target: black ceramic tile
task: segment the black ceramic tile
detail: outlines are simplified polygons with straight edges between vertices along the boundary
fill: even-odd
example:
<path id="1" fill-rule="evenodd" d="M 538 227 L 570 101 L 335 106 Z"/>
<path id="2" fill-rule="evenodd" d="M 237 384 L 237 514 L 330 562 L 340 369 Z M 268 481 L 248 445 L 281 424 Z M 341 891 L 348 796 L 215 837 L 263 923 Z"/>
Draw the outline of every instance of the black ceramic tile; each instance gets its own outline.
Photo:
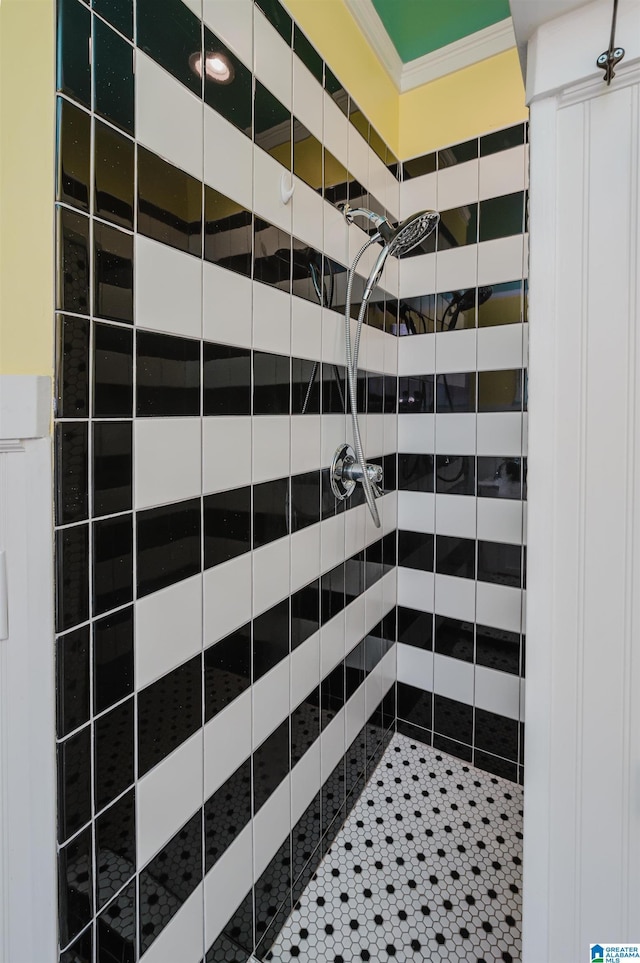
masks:
<path id="1" fill-rule="evenodd" d="M 93 627 L 93 668 L 94 712 L 98 713 L 124 698 L 133 692 L 134 680 L 134 643 L 133 608 L 132 606 L 94 622 Z"/>
<path id="2" fill-rule="evenodd" d="M 96 925 L 97 945 L 96 963 L 134 963 L 137 959 L 136 896 L 136 884 L 134 880 L 113 899 L 98 917 Z"/>
<path id="3" fill-rule="evenodd" d="M 345 700 L 348 701 L 364 681 L 365 677 L 365 640 L 363 639 L 348 653 L 345 659 Z"/>
<path id="4" fill-rule="evenodd" d="M 200 498 L 165 506 L 137 512 L 137 593 L 139 598 L 200 572 L 201 568 L 201 515 Z"/>
<path id="5" fill-rule="evenodd" d="M 386 167 L 387 159 L 388 149 L 382 137 L 378 133 L 373 126 L 370 127 L 369 142 L 370 146 Z"/>
<path id="6" fill-rule="evenodd" d="M 397 534 L 394 529 L 381 539 L 382 553 L 382 559 L 383 575 L 389 572 L 397 565 Z"/>
<path id="7" fill-rule="evenodd" d="M 255 885 L 255 925 L 256 957 L 262 958 L 266 950 L 273 942 L 289 916 L 291 909 L 290 887 L 292 882 L 291 869 L 291 841 L 289 833 L 286 838 Z"/>
<path id="8" fill-rule="evenodd" d="M 436 539 L 436 571 L 440 574 L 475 579 L 476 566 L 475 561 L 475 549 L 476 545 L 475 540 L 448 536 L 438 535 Z"/>
<path id="9" fill-rule="evenodd" d="M 95 810 L 99 811 L 124 792 L 134 782 L 134 711 L 133 698 L 129 698 L 122 704 L 112 709 L 94 722 L 94 776 Z"/>
<path id="10" fill-rule="evenodd" d="M 305 359 L 293 358 L 291 363 L 292 393 L 292 414 L 320 414 L 320 362 Z"/>
<path id="11" fill-rule="evenodd" d="M 86 626 L 59 637 L 56 642 L 56 698 L 57 734 L 60 739 L 89 720 L 90 710 L 89 628 Z"/>
<path id="12" fill-rule="evenodd" d="M 344 115 L 348 117 L 349 113 L 349 95 L 334 73 L 329 68 L 326 63 L 324 66 L 324 83 L 325 89 L 329 95 L 338 106 Z"/>
<path id="13" fill-rule="evenodd" d="M 253 547 L 256 548 L 289 534 L 289 480 L 285 478 L 258 484 L 253 487 Z"/>
<path id="14" fill-rule="evenodd" d="M 338 365 L 322 363 L 322 414 L 344 414 L 347 410 L 347 392 L 345 367 Z"/>
<path id="15" fill-rule="evenodd" d="M 73 313 L 88 315 L 90 307 L 89 291 L 90 277 L 89 219 L 68 209 L 59 208 L 57 212 L 58 254 L 58 263 L 56 293 L 56 305 L 58 309 Z"/>
<path id="16" fill-rule="evenodd" d="M 57 88 L 87 106 L 91 108 L 91 82 L 90 49 L 91 16 L 86 6 L 78 0 L 60 0 L 57 7 Z"/>
<path id="17" fill-rule="evenodd" d="M 478 412 L 485 412 L 507 411 L 520 412 L 523 406 L 523 372 L 520 368 L 495 371 L 482 371 L 478 373 Z"/>
<path id="18" fill-rule="evenodd" d="M 398 329 L 397 333 L 401 336 L 416 335 L 427 333 L 432 333 L 435 329 L 435 295 L 431 294 L 418 297 L 400 300 L 398 308 Z"/>
<path id="19" fill-rule="evenodd" d="M 337 499 L 331 490 L 330 470 L 326 468 L 321 471 L 321 520 L 346 511 L 346 502 Z M 349 507 L 354 507 L 354 501 L 359 493 L 356 487 L 349 501 Z"/>
<path id="20" fill-rule="evenodd" d="M 475 137 L 474 139 L 460 143 L 438 151 L 438 169 L 441 170 L 448 167 L 474 159 L 478 157 L 478 141 Z"/>
<path id="21" fill-rule="evenodd" d="M 271 155 L 289 171 L 291 165 L 291 149 L 292 137 L 291 122 L 292 118 L 291 112 L 257 79 L 255 83 L 254 108 L 254 137 L 255 143 Z"/>
<path id="22" fill-rule="evenodd" d="M 202 184 L 188 174 L 158 157 L 143 147 L 138 146 L 138 229 L 141 234 L 158 241 L 199 257 L 202 252 Z"/>
<path id="23" fill-rule="evenodd" d="M 427 650 L 431 650 L 433 641 L 433 614 L 423 612 L 398 605 L 397 620 L 397 641 Z"/>
<path id="24" fill-rule="evenodd" d="M 93 415 L 97 418 L 131 418 L 133 411 L 133 334 L 130 330 L 110 325 L 96 323 L 93 327 Z"/>
<path id="25" fill-rule="evenodd" d="M 476 748 L 510 760 L 517 761 L 518 753 L 518 721 L 480 709 L 475 708 L 475 720 L 474 743 Z"/>
<path id="26" fill-rule="evenodd" d="M 257 415 L 264 414 L 290 414 L 290 357 L 281 355 L 254 351 L 253 356 L 253 413 Z"/>
<path id="27" fill-rule="evenodd" d="M 92 60 L 94 80 L 94 108 L 97 113 L 130 133 L 134 133 L 134 119 L 135 109 L 133 61 L 134 51 L 132 46 L 124 40 L 102 21 L 94 17 L 93 22 L 92 47 Z"/>
<path id="28" fill-rule="evenodd" d="M 287 293 L 291 292 L 291 236 L 286 232 L 254 216 L 254 240 L 253 244 L 254 258 L 253 275 L 255 280 L 274 286 Z"/>
<path id="29" fill-rule="evenodd" d="M 361 134 L 364 140 L 368 143 L 369 139 L 370 125 L 366 117 L 352 98 L 350 96 L 349 103 L 349 112 L 348 114 L 349 120 L 352 124 Z"/>
<path id="30" fill-rule="evenodd" d="M 64 422 L 55 425 L 55 469 L 58 482 L 56 488 L 56 524 L 63 525 L 84 520 L 88 517 L 88 426 L 86 422 Z"/>
<path id="31" fill-rule="evenodd" d="M 93 928 L 89 926 L 74 943 L 61 952 L 60 959 L 60 963 L 93 963 Z M 60 931 L 62 934 L 63 926 L 61 922 Z"/>
<path id="32" fill-rule="evenodd" d="M 383 576 L 383 563 L 382 550 L 383 546 L 382 539 L 379 539 L 374 542 L 365 548 L 365 589 L 369 588 Z"/>
<path id="33" fill-rule="evenodd" d="M 76 734 L 57 746 L 58 794 L 58 841 L 62 842 L 71 836 L 91 819 L 91 746 L 90 727 L 88 726 Z"/>
<path id="34" fill-rule="evenodd" d="M 145 952 L 203 879 L 202 856 L 202 810 L 198 810 L 141 872 L 139 879 L 140 952 Z"/>
<path id="35" fill-rule="evenodd" d="M 297 24 L 294 24 L 294 28 L 293 47 L 294 51 L 319 83 L 323 84 L 323 60 L 300 29 Z"/>
<path id="36" fill-rule="evenodd" d="M 289 654 L 290 648 L 289 636 L 290 626 L 289 599 L 286 598 L 253 620 L 253 677 L 254 683 Z"/>
<path id="37" fill-rule="evenodd" d="M 250 277 L 252 270 L 252 253 L 253 231 L 251 211 L 205 184 L 204 192 L 204 258 L 227 269 Z"/>
<path id="38" fill-rule="evenodd" d="M 320 520 L 320 503 L 321 481 L 320 471 L 314 471 L 303 474 L 296 475 L 291 478 L 291 531 L 295 532 L 315 523 Z"/>
<path id="39" fill-rule="evenodd" d="M 323 625 L 342 611 L 346 605 L 345 590 L 345 563 L 341 563 L 321 576 L 321 621 Z"/>
<path id="40" fill-rule="evenodd" d="M 234 944 L 238 956 L 237 963 L 246 963 L 245 959 L 241 954 L 242 949 L 247 951 L 247 956 L 251 956 L 251 949 L 254 944 L 254 921 L 253 888 L 251 886 L 248 892 L 225 925 L 223 931 L 223 935 Z M 235 957 L 222 957 L 218 955 L 211 956 L 211 952 L 218 947 L 217 941 L 207 954 L 206 963 L 236 963 Z"/>
<path id="41" fill-rule="evenodd" d="M 57 98 L 57 182 L 56 199 L 84 210 L 88 212 L 89 206 L 90 165 L 91 159 L 91 115 L 61 98 Z"/>
<path id="42" fill-rule="evenodd" d="M 477 624 L 476 631 L 476 663 L 496 670 L 509 673 L 518 676 L 520 664 L 520 636 L 516 633 Z"/>
<path id="43" fill-rule="evenodd" d="M 437 231 L 437 249 L 440 251 L 477 243 L 478 217 L 478 205 L 474 203 L 440 212 L 440 218 Z"/>
<path id="44" fill-rule="evenodd" d="M 232 939 L 228 938 L 223 932 L 214 942 L 207 953 L 204 963 L 249 963 L 250 957 L 250 951 L 237 946 Z"/>
<path id="45" fill-rule="evenodd" d="M 301 644 L 319 629 L 320 621 L 320 580 L 315 580 L 291 595 L 291 646 L 292 650 Z"/>
<path id="46" fill-rule="evenodd" d="M 518 323 L 522 321 L 523 306 L 522 301 L 522 280 L 517 280 L 480 288 L 482 295 L 478 297 L 478 327 L 486 327 L 504 324 Z"/>
<path id="47" fill-rule="evenodd" d="M 132 447 L 132 422 L 93 422 L 93 507 L 92 511 L 94 516 L 113 514 L 130 510 L 132 506 L 132 482 L 133 470 Z"/>
<path id="48" fill-rule="evenodd" d="M 336 716 L 345 703 L 345 664 L 343 659 L 324 678 L 320 684 L 320 724 L 324 730 Z"/>
<path id="49" fill-rule="evenodd" d="M 370 414 L 380 414 L 384 412 L 384 396 L 385 384 L 383 375 L 375 372 L 368 372 L 366 376 L 366 407 L 362 407 L 358 406 L 360 411 L 365 411 Z"/>
<path id="50" fill-rule="evenodd" d="M 522 546 L 495 542 L 478 541 L 478 580 L 520 588 L 522 584 Z"/>
<path id="51" fill-rule="evenodd" d="M 91 828 L 89 827 L 59 853 L 58 862 L 58 900 L 59 934 L 60 944 L 64 946 L 77 935 L 91 919 L 93 911 L 93 882 Z M 70 963 L 75 963 L 83 957 L 69 956 Z M 83 953 L 87 948 L 81 939 L 80 949 Z M 92 963 L 90 956 L 87 963 Z"/>
<path id="52" fill-rule="evenodd" d="M 363 550 L 345 561 L 345 604 L 348 605 L 364 592 L 365 588 L 365 554 Z"/>
<path id="53" fill-rule="evenodd" d="M 435 172 L 437 168 L 437 154 L 434 152 L 429 154 L 423 155 L 403 162 L 402 166 L 403 174 L 403 181 Z"/>
<path id="54" fill-rule="evenodd" d="M 411 491 L 430 492 L 434 491 L 434 455 L 418 454 L 398 453 L 398 489 Z"/>
<path id="55" fill-rule="evenodd" d="M 320 737 L 320 690 L 317 686 L 308 695 L 291 713 L 291 769 L 295 766 L 313 744 Z"/>
<path id="56" fill-rule="evenodd" d="M 384 375 L 384 414 L 396 414 L 398 403 L 398 379 L 394 376 Z"/>
<path id="57" fill-rule="evenodd" d="M 105 19 L 111 23 L 117 30 L 129 39 L 133 39 L 133 0 L 92 0 L 92 8 Z"/>
<path id="58" fill-rule="evenodd" d="M 480 456 L 478 460 L 478 495 L 484 497 L 516 499 L 522 499 L 524 460 L 520 458 Z"/>
<path id="59" fill-rule="evenodd" d="M 156 0 L 137 0 L 136 8 L 137 28 L 137 43 L 140 48 L 194 93 L 200 95 L 202 86 L 201 75 L 198 71 L 198 61 L 201 56 L 201 21 L 181 0 L 164 0 L 160 6 Z"/>
<path id="60" fill-rule="evenodd" d="M 470 288 L 462 290 L 439 292 L 436 296 L 436 331 L 449 331 L 471 329 L 476 326 L 476 309 L 478 299 L 485 299 L 492 288 Z"/>
<path id="61" fill-rule="evenodd" d="M 146 687 L 138 695 L 138 777 L 142 776 L 179 746 L 202 725 L 202 660 L 199 654 Z"/>
<path id="62" fill-rule="evenodd" d="M 251 683 L 251 623 L 247 623 L 205 650 L 204 655 L 204 692 L 205 722 L 207 722 L 249 687 Z"/>
<path id="63" fill-rule="evenodd" d="M 345 773 L 345 762 L 343 757 L 322 785 L 321 796 L 321 804 L 322 808 L 321 817 L 322 832 L 325 833 L 343 806 L 346 796 Z M 334 828 L 336 835 L 340 826 L 341 820 L 336 820 Z M 328 850 L 333 839 L 322 841 Z M 335 838 L 334 833 L 330 835 Z"/>
<path id="64" fill-rule="evenodd" d="M 367 675 L 371 672 L 380 661 L 384 654 L 387 648 L 387 644 L 384 638 L 381 624 L 377 624 L 365 637 L 365 671 Z"/>
<path id="65" fill-rule="evenodd" d="M 205 25 L 204 30 L 205 69 L 204 74 L 204 92 L 205 102 L 238 128 L 251 136 L 252 124 L 252 73 L 237 56 L 217 37 Z"/>
<path id="66" fill-rule="evenodd" d="M 436 477 L 436 492 L 450 494 L 475 495 L 475 456 L 443 455 L 436 455 L 435 459 Z"/>
<path id="67" fill-rule="evenodd" d="M 245 487 L 221 492 L 205 496 L 204 501 L 204 564 L 207 569 L 251 550 L 251 487 Z"/>
<path id="68" fill-rule="evenodd" d="M 398 384 L 398 413 L 409 413 L 413 414 L 422 413 L 432 413 L 434 409 L 434 375 L 424 375 L 420 376 L 400 376 Z"/>
<path id="69" fill-rule="evenodd" d="M 288 716 L 253 753 L 253 776 L 254 814 L 256 814 L 289 772 L 289 747 L 290 740 L 289 731 L 290 725 Z"/>
<path id="70" fill-rule="evenodd" d="M 471 747 L 455 740 L 441 735 L 434 731 L 433 738 L 433 747 L 462 760 L 470 763 L 472 761 L 473 751 Z"/>
<path id="71" fill-rule="evenodd" d="M 398 565 L 403 567 L 432 572 L 434 560 L 434 535 L 401 530 L 398 533 Z"/>
<path id="72" fill-rule="evenodd" d="M 94 213 L 100 217 L 130 229 L 133 229 L 134 209 L 134 142 L 129 138 L 96 119 L 94 131 Z"/>
<path id="73" fill-rule="evenodd" d="M 133 519 L 131 514 L 95 521 L 92 526 L 93 546 L 93 614 L 98 615 L 131 601 L 133 597 Z"/>
<path id="74" fill-rule="evenodd" d="M 88 619 L 89 615 L 89 525 L 80 525 L 58 531 L 56 535 L 56 632 L 64 631 Z"/>
<path id="75" fill-rule="evenodd" d="M 434 649 L 438 654 L 468 662 L 474 662 L 474 628 L 473 624 L 456 619 L 435 615 L 435 640 Z"/>
<path id="76" fill-rule="evenodd" d="M 335 205 L 345 202 L 348 196 L 348 183 L 351 178 L 347 168 L 332 154 L 324 146 L 323 151 L 323 197 L 330 203 Z"/>
<path id="77" fill-rule="evenodd" d="M 133 323 L 133 236 L 96 221 L 94 225 L 94 315 L 121 322 Z"/>
<path id="78" fill-rule="evenodd" d="M 251 378 L 252 370 L 250 350 L 231 346 L 205 342 L 203 348 L 203 402 L 205 415 L 251 415 Z"/>
<path id="79" fill-rule="evenodd" d="M 480 221 L 479 238 L 480 242 L 492 240 L 522 233 L 524 229 L 524 191 L 480 201 Z"/>
<path id="80" fill-rule="evenodd" d="M 323 184 L 323 148 L 321 143 L 301 122 L 294 118 L 293 125 L 293 173 L 315 191 L 321 191 Z"/>
<path id="81" fill-rule="evenodd" d="M 297 296 L 316 304 L 328 305 L 332 294 L 332 282 L 329 272 L 328 262 L 326 262 L 321 251 L 292 236 L 292 293 Z"/>
<path id="82" fill-rule="evenodd" d="M 467 745 L 471 745 L 473 726 L 473 707 L 438 695 L 434 695 L 434 732 Z"/>
<path id="83" fill-rule="evenodd" d="M 251 768 L 250 757 L 235 771 L 205 803 L 204 810 L 205 873 L 210 870 L 251 819 L 252 811 Z"/>
<path id="84" fill-rule="evenodd" d="M 270 23 L 278 32 L 283 39 L 284 39 L 290 47 L 292 43 L 292 20 L 291 18 L 279 0 L 256 0 L 256 4 L 265 15 Z"/>
<path id="85" fill-rule="evenodd" d="M 476 372 L 462 372 L 457 373 L 437 375 L 435 380 L 436 408 L 436 413 L 463 413 L 476 412 Z"/>
<path id="86" fill-rule="evenodd" d="M 89 414 L 89 377 L 90 325 L 86 319 L 56 316 L 56 416 L 60 418 L 86 418 Z"/>
<path id="87" fill-rule="evenodd" d="M 136 412 L 138 416 L 187 416 L 200 414 L 200 341 L 149 332 L 137 331 L 137 389 Z"/>
<path id="88" fill-rule="evenodd" d="M 292 892 L 292 902 L 295 904 L 310 881 L 316 869 L 321 853 L 318 847 L 320 842 L 321 810 L 320 793 L 317 793 L 292 830 L 292 877 L 294 881 Z"/>
<path id="89" fill-rule="evenodd" d="M 480 138 L 480 156 L 483 157 L 504 150 L 525 144 L 525 124 L 520 124 L 489 134 L 485 135 Z"/>
<path id="90" fill-rule="evenodd" d="M 511 762 L 476 749 L 473 754 L 473 763 L 475 767 L 491 773 L 514 782 L 518 782 L 518 767 L 515 762 Z"/>

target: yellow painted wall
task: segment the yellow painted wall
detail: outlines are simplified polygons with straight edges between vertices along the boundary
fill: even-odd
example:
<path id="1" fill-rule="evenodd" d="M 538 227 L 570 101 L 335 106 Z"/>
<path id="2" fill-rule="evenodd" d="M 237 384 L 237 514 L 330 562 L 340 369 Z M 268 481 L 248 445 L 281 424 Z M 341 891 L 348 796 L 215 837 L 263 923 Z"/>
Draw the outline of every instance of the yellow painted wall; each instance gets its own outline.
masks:
<path id="1" fill-rule="evenodd" d="M 54 226 L 53 222 L 54 174 L 54 28 L 55 0 L 0 0 L 0 374 L 51 374 L 53 363 Z"/>

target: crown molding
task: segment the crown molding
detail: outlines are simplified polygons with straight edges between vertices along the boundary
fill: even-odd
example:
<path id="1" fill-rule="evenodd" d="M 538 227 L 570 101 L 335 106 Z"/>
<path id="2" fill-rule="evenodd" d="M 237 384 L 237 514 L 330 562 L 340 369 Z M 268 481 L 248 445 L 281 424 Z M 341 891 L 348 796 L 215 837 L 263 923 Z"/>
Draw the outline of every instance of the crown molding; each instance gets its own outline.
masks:
<path id="1" fill-rule="evenodd" d="M 399 93 L 407 92 L 431 81 L 447 75 L 512 48 L 516 44 L 512 21 L 510 17 L 432 52 L 403 64 L 371 0 L 345 0 L 346 5 L 372 49 L 392 80 Z"/>

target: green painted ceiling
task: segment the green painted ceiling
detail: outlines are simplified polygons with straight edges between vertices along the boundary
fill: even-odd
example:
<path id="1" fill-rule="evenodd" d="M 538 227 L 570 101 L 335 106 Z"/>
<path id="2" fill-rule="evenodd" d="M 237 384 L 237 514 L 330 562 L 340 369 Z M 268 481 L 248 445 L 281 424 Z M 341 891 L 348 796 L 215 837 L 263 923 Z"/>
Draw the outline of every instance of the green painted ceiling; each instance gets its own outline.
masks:
<path id="1" fill-rule="evenodd" d="M 404 64 L 502 20 L 510 16 L 509 0 L 371 0 Z"/>

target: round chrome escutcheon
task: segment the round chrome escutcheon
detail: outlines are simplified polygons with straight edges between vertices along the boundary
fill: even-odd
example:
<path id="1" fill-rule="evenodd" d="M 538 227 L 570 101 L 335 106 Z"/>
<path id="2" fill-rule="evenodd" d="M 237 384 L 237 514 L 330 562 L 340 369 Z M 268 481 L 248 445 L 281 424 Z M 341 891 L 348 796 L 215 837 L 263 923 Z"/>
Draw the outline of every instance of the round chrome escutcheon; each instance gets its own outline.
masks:
<path id="1" fill-rule="evenodd" d="M 350 497 L 356 485 L 356 481 L 348 477 L 343 477 L 343 469 L 348 468 L 355 464 L 357 459 L 354 451 L 352 447 L 346 443 L 339 446 L 334 455 L 331 466 L 330 472 L 331 488 L 336 498 L 340 500 L 345 500 Z"/>

